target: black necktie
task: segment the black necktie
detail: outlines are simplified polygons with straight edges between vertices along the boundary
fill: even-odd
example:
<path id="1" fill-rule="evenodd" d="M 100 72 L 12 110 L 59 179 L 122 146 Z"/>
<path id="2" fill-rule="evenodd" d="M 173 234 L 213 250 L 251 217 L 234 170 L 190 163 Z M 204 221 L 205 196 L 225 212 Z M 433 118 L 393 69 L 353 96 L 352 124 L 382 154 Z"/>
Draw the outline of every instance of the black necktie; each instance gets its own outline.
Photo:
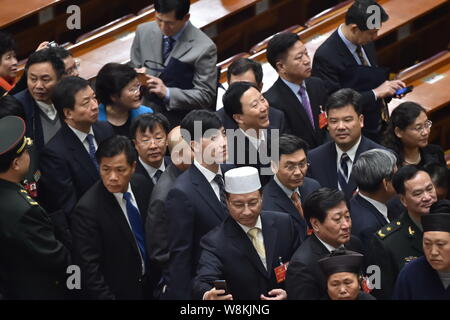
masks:
<path id="1" fill-rule="evenodd" d="M 162 52 L 163 62 L 165 62 L 170 54 L 171 50 L 172 51 L 175 40 L 171 37 L 163 36 L 163 43 Z"/>
<path id="2" fill-rule="evenodd" d="M 162 170 L 158 169 L 155 174 L 154 176 L 156 181 L 157 183 L 160 178 L 163 172 Z"/>
<path id="3" fill-rule="evenodd" d="M 212 179 L 218 184 L 219 188 L 219 190 L 220 200 L 223 206 L 224 206 L 226 210 L 227 208 L 225 193 L 224 184 L 222 175 L 218 174 Z"/>

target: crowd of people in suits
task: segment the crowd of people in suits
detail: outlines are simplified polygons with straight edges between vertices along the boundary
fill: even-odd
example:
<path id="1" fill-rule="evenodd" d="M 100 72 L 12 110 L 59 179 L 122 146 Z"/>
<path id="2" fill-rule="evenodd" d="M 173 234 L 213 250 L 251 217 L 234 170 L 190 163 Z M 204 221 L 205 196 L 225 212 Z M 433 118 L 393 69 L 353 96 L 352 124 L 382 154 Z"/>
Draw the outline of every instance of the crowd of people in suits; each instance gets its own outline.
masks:
<path id="1" fill-rule="evenodd" d="M 373 42 L 379 30 L 367 28 L 367 6 L 378 6 L 384 23 L 389 16 L 374 0 L 357 0 L 347 11 L 346 20 L 318 49 L 312 61 L 298 34 L 278 33 L 268 42 L 267 59 L 279 76 L 275 83 L 264 93 L 262 65 L 244 57 L 230 64 L 227 75 L 228 87 L 220 104 L 215 99 L 217 92 L 216 45 L 189 21 L 189 0 L 155 0 L 156 21 L 143 24 L 137 30 L 130 55 L 131 64 L 108 63 L 101 68 L 94 84 L 78 76 L 77 62 L 66 49 L 43 44 L 28 58 L 22 79 L 16 80 L 17 67 L 12 36 L 0 33 L 0 85 L 4 94 L 0 102 L 0 299 L 105 299 L 294 300 L 450 299 L 450 226 L 449 173 L 441 147 L 428 143 L 432 123 L 423 107 L 411 101 L 400 104 L 389 117 L 386 104 L 405 83 L 397 80 L 389 81 L 385 69 L 377 65 Z M 68 287 L 68 266 L 79 266 L 79 288 Z"/>

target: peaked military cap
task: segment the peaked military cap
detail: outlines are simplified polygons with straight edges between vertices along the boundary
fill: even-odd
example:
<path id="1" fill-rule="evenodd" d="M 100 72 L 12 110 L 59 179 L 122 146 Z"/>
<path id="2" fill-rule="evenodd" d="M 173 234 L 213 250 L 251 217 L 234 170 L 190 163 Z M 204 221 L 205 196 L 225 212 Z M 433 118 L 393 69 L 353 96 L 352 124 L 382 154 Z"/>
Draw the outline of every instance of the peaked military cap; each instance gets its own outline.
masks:
<path id="1" fill-rule="evenodd" d="M 19 154 L 28 146 L 32 143 L 30 138 L 25 137 L 26 126 L 24 120 L 19 117 L 15 116 L 6 116 L 0 120 L 0 157 L 17 148 L 16 153 Z"/>

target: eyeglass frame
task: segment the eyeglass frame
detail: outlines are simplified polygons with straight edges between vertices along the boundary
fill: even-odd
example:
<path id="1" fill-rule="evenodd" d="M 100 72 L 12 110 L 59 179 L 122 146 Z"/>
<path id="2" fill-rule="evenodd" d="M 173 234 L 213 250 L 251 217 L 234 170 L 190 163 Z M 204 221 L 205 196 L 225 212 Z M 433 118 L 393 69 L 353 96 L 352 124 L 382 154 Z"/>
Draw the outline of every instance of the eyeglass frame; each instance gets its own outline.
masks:
<path id="1" fill-rule="evenodd" d="M 430 120 L 426 120 L 423 125 L 422 125 L 418 128 L 419 127 L 412 128 L 408 128 L 408 129 L 416 132 L 420 134 L 426 129 L 431 129 L 432 125 L 432 121 Z"/>

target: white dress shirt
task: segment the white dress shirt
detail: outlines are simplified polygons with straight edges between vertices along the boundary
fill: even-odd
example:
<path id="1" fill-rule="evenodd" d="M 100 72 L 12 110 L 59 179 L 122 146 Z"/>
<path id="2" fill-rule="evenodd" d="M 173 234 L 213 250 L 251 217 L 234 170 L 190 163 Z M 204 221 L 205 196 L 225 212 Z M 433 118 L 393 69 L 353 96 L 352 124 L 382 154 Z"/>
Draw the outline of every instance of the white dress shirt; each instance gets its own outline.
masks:
<path id="1" fill-rule="evenodd" d="M 350 177 L 352 170 L 352 166 L 355 161 L 356 153 L 361 141 L 361 135 L 360 137 L 356 144 L 350 149 L 346 152 L 345 153 L 350 157 L 350 164 L 348 160 L 347 162 L 348 166 L 348 177 Z M 335 144 L 336 149 L 337 153 L 337 169 L 339 172 L 341 157 L 344 152 L 339 148 L 337 144 Z M 343 190 L 342 189 L 340 185 L 338 181 L 338 186 L 339 190 Z"/>
<path id="2" fill-rule="evenodd" d="M 159 168 L 154 168 L 154 167 L 147 164 L 143 161 L 141 157 L 139 157 L 139 160 L 142 165 L 149 175 L 153 182 L 153 184 L 156 184 L 157 182 L 155 175 L 157 171 L 157 170 L 161 170 L 163 173 L 165 170 L 165 163 L 164 158 Z"/>
<path id="3" fill-rule="evenodd" d="M 89 143 L 87 139 L 88 134 L 85 133 L 79 130 L 72 127 L 73 126 L 68 125 L 68 127 L 72 130 L 82 143 L 89 155 Z M 94 137 L 93 143 L 96 151 L 98 147 L 95 137 L 92 127 L 91 126 L 89 133 L 90 135 L 91 133 Z"/>
<path id="4" fill-rule="evenodd" d="M 204 167 L 203 167 L 195 158 L 193 163 L 206 179 L 212 188 L 218 199 L 220 202 L 220 189 L 218 184 L 214 180 L 215 176 L 218 174 L 222 175 L 222 177 L 223 177 L 220 166 L 219 165 L 219 169 L 217 173 L 215 173 Z"/>
<path id="5" fill-rule="evenodd" d="M 264 240 L 262 230 L 262 225 L 260 216 L 259 215 L 255 225 L 255 228 L 258 228 L 260 232 L 257 233 L 258 241 L 259 241 L 264 244 Z M 248 236 L 248 231 L 253 228 L 251 228 L 241 224 L 240 223 L 236 221 L 237 223 L 243 230 L 250 240 L 251 242 L 251 239 L 249 235 Z M 262 257 L 258 254 L 266 270 L 267 270 L 267 264 L 266 257 Z"/>

